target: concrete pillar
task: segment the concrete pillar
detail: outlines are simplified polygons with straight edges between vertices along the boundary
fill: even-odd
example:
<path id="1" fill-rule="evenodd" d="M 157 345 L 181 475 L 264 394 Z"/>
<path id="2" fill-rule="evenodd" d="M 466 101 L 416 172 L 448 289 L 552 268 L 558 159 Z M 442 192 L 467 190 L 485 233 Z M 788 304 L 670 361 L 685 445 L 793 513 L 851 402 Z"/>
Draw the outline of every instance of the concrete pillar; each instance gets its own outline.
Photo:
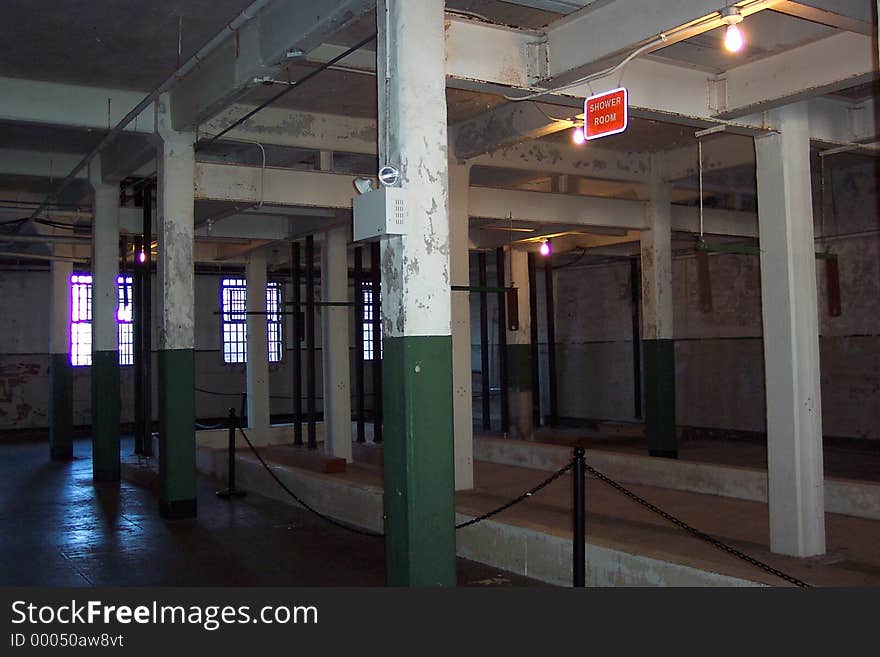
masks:
<path id="1" fill-rule="evenodd" d="M 675 361 L 673 331 L 673 301 L 671 245 L 671 186 L 663 182 L 659 171 L 654 170 L 654 179 L 649 188 L 648 219 L 649 229 L 641 231 L 642 311 L 644 363 L 645 421 L 649 455 L 677 459 L 675 403 Z"/>
<path id="2" fill-rule="evenodd" d="M 73 456 L 72 428 L 73 424 L 73 372 L 70 360 L 70 329 L 71 295 L 70 280 L 72 273 L 72 262 L 52 261 L 51 266 L 50 333 L 49 364 L 50 380 L 49 413 L 50 456 L 52 460 L 70 460 Z M 57 245 L 53 253 L 58 256 L 70 255 L 70 247 Z"/>
<path id="3" fill-rule="evenodd" d="M 352 450 L 349 335 L 351 314 L 348 306 L 323 306 L 322 311 L 322 332 L 324 435 L 324 446 L 326 454 L 352 461 Z M 348 302 L 348 265 L 347 250 L 349 225 L 345 224 L 328 231 L 323 241 L 321 257 L 321 293 L 323 302 Z"/>
<path id="4" fill-rule="evenodd" d="M 474 487 L 473 462 L 473 427 L 470 295 L 467 291 L 453 291 L 452 296 L 451 319 L 452 325 L 454 460 L 456 490 L 468 490 Z M 468 196 L 470 165 L 451 162 L 449 166 L 449 228 L 451 285 L 469 286 L 469 227 Z"/>
<path id="5" fill-rule="evenodd" d="M 159 437 L 160 499 L 160 514 L 167 518 L 194 518 L 197 510 L 196 497 L 194 380 L 194 178 L 195 174 L 194 133 L 175 132 L 171 127 L 170 98 L 164 93 L 160 98 L 157 119 L 160 142 L 158 146 L 158 261 L 159 311 L 156 315 L 158 322 L 158 378 L 160 433 Z"/>
<path id="6" fill-rule="evenodd" d="M 268 444 L 268 429 L 270 425 L 269 382 L 267 320 L 267 277 L 266 258 L 264 253 L 259 251 L 251 253 L 246 264 L 246 308 L 248 313 L 261 313 L 246 315 L 246 372 L 247 418 L 252 440 L 260 444 Z"/>
<path id="7" fill-rule="evenodd" d="M 91 164 L 90 177 L 94 192 L 94 211 L 92 249 L 92 364 L 91 368 L 93 481 L 118 481 L 120 477 L 119 421 L 120 417 L 120 380 L 118 346 L 118 288 L 117 284 L 119 253 L 119 189 L 117 185 L 103 183 L 100 162 L 97 158 Z"/>
<path id="8" fill-rule="evenodd" d="M 756 138 L 757 175 L 767 423 L 770 535 L 772 552 L 802 557 L 823 554 L 825 550 L 822 437 L 818 331 L 817 289 L 809 153 L 809 127 L 806 105 L 799 104 L 773 111 L 773 119 L 781 132 Z"/>
<path id="9" fill-rule="evenodd" d="M 445 94 L 444 0 L 390 3 L 380 0 L 377 9 L 379 127 L 380 163 L 397 165 L 401 172 L 401 184 L 407 195 L 407 213 L 403 236 L 386 239 L 382 246 L 382 318 L 384 333 L 383 393 L 385 452 L 384 466 L 387 584 L 401 586 L 455 586 L 455 564 L 452 360 L 446 99 Z"/>
<path id="10" fill-rule="evenodd" d="M 511 438 L 528 440 L 533 438 L 533 406 L 531 340 L 531 317 L 530 313 L 528 252 L 520 249 L 508 249 L 508 279 L 517 290 L 517 308 L 513 310 L 508 296 L 508 320 L 507 341 L 508 363 L 508 380 L 509 434 Z M 517 313 L 518 329 L 514 331 L 509 330 L 511 314 Z"/>

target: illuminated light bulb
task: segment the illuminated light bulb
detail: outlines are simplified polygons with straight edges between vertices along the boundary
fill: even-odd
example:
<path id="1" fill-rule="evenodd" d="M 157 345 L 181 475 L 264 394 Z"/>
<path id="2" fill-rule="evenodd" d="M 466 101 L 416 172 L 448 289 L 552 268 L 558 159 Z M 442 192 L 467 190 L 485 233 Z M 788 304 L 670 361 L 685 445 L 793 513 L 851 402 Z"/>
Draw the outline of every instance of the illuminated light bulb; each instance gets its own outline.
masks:
<path id="1" fill-rule="evenodd" d="M 741 32 L 735 24 L 732 24 L 727 27 L 724 43 L 726 49 L 730 52 L 738 52 L 744 47 L 744 40 Z"/>
<path id="2" fill-rule="evenodd" d="M 738 27 L 738 24 L 743 21 L 743 16 L 737 7 L 726 7 L 721 13 L 721 20 L 727 27 L 724 42 L 725 48 L 730 52 L 738 52 L 743 48 L 744 40 L 742 33 Z"/>
<path id="3" fill-rule="evenodd" d="M 141 263 L 145 263 L 146 259 L 146 255 L 144 251 L 140 251 L 138 257 L 139 262 Z"/>
<path id="4" fill-rule="evenodd" d="M 541 243 L 539 251 L 542 256 L 548 256 L 551 254 L 552 250 L 550 243 L 546 239 Z"/>
<path id="5" fill-rule="evenodd" d="M 583 128 L 577 128 L 573 130 L 572 139 L 573 143 L 577 145 L 581 145 L 585 143 L 586 139 Z"/>

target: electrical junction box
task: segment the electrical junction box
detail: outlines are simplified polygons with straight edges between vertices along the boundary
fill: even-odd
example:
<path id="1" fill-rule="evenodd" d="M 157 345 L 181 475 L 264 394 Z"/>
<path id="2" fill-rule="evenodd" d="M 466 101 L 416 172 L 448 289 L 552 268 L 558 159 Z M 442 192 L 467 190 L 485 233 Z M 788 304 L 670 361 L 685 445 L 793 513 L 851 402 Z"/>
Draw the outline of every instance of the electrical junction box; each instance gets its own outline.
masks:
<path id="1" fill-rule="evenodd" d="M 407 212 L 407 206 L 405 190 L 400 187 L 383 187 L 355 197 L 353 204 L 353 241 L 375 241 L 390 236 L 403 235 Z"/>

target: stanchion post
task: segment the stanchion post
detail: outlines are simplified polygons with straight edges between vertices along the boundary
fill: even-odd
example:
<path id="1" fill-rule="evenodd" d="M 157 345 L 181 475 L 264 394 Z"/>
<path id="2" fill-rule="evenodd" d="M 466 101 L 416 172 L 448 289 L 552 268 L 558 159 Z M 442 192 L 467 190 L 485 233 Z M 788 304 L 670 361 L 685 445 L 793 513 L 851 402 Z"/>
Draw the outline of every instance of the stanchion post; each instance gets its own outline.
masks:
<path id="1" fill-rule="evenodd" d="M 228 488 L 216 492 L 217 496 L 223 498 L 228 499 L 234 497 L 242 497 L 246 495 L 245 491 L 237 490 L 235 484 L 235 437 L 239 424 L 234 408 L 229 408 L 228 425 Z"/>
<path id="2" fill-rule="evenodd" d="M 585 451 L 583 447 L 577 445 L 574 449 L 573 489 L 573 587 L 580 588 L 585 587 Z"/>

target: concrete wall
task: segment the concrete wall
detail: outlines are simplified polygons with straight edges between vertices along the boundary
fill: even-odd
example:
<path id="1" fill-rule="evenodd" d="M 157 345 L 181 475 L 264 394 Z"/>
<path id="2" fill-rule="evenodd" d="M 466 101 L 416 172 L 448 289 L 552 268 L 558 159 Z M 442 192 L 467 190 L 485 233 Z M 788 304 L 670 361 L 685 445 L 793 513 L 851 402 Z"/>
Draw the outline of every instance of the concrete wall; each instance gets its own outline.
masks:
<path id="1" fill-rule="evenodd" d="M 43 428 L 48 427 L 48 363 L 49 326 L 47 322 L 50 296 L 48 270 L 29 267 L 25 270 L 6 270 L 0 277 L 0 299 L 4 299 L 5 309 L 0 315 L 0 430 Z M 220 317 L 214 313 L 219 309 L 219 282 L 227 274 L 197 274 L 195 281 L 196 290 L 195 355 L 197 388 L 231 395 L 217 395 L 196 391 L 196 413 L 199 418 L 225 417 L 230 406 L 240 409 L 240 393 L 245 390 L 246 369 L 244 364 L 225 364 L 222 359 Z M 284 329 L 285 354 L 282 362 L 270 364 L 270 409 L 272 414 L 289 414 L 292 410 L 293 349 L 290 340 L 293 316 L 288 315 Z M 76 425 L 90 425 L 90 367 L 76 367 L 74 371 L 74 421 Z M 122 422 L 133 422 L 134 367 L 121 367 Z M 320 313 L 316 313 L 316 374 L 317 410 L 322 411 L 322 370 Z M 366 406 L 371 409 L 371 364 L 365 363 Z M 291 299 L 289 285 L 285 285 L 284 299 Z M 351 324 L 351 346 L 354 345 L 354 320 Z M 154 279 L 154 309 L 157 286 Z M 154 330 L 153 345 L 158 343 Z M 355 354 L 353 346 L 350 352 L 353 360 Z M 155 387 L 153 401 L 158 399 Z M 157 367 L 154 353 L 154 374 Z"/>
<path id="2" fill-rule="evenodd" d="M 877 165 L 862 158 L 834 160 L 826 161 L 826 191 L 814 200 L 816 232 L 830 237 L 827 241 L 817 241 L 817 252 L 828 248 L 839 257 L 842 314 L 838 317 L 829 316 L 824 260 L 817 260 L 824 433 L 829 436 L 880 439 L 880 286 L 880 227 Z M 764 430 L 764 384 L 759 261 L 756 255 L 712 254 L 710 260 L 713 311 L 702 313 L 699 304 L 696 261 L 692 254 L 681 253 L 673 261 L 677 418 L 679 425 L 760 432 Z M 577 265 L 555 271 L 560 416 L 579 419 L 634 420 L 629 265 L 625 264 Z M 539 301 L 543 294 L 543 281 L 539 272 Z M 825 214 L 821 213 L 823 195 Z"/>

